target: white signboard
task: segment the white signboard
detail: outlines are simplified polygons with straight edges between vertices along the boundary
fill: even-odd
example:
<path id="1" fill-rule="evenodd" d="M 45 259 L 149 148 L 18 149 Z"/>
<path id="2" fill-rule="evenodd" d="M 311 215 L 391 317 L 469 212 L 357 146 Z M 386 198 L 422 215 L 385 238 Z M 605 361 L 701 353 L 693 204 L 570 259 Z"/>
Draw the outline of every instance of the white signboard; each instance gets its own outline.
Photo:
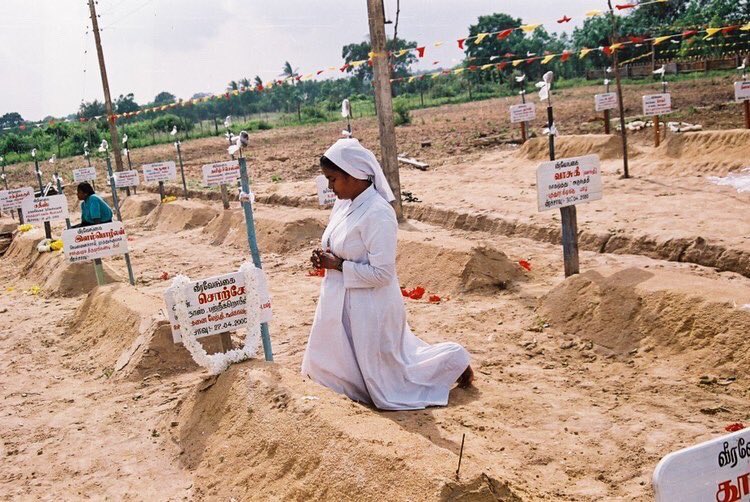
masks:
<path id="1" fill-rule="evenodd" d="M 119 188 L 135 186 L 139 186 L 139 176 L 137 170 L 130 170 L 126 171 L 120 171 L 114 172 L 115 184 L 116 187 Z"/>
<path id="2" fill-rule="evenodd" d="M 603 111 L 617 108 L 618 105 L 617 100 L 617 94 L 613 92 L 606 92 L 608 93 L 596 94 L 595 97 L 595 111 L 599 112 Z"/>
<path id="3" fill-rule="evenodd" d="M 92 181 L 96 179 L 96 171 L 94 167 L 82 167 L 84 168 L 74 169 L 73 174 L 74 182 L 78 183 L 86 181 Z"/>
<path id="4" fill-rule="evenodd" d="M 34 195 L 34 190 L 30 187 L 25 187 L 21 188 L 5 190 L 0 191 L 0 211 L 8 211 L 21 208 L 24 200 L 28 199 L 33 199 Z"/>
<path id="5" fill-rule="evenodd" d="M 68 206 L 66 196 L 61 194 L 44 197 L 24 199 L 21 207 L 26 223 L 42 223 L 46 221 L 51 221 L 65 220 L 68 216 Z"/>
<path id="6" fill-rule="evenodd" d="M 203 178 L 203 184 L 206 186 L 219 186 L 223 184 L 230 184 L 236 182 L 236 180 L 240 178 L 240 172 L 239 163 L 236 159 L 232 161 L 228 161 L 204 165 L 202 166 Z"/>
<path id="7" fill-rule="evenodd" d="M 99 258 L 128 253 L 127 237 L 122 222 L 114 222 L 65 230 L 62 234 L 63 247 L 65 255 L 71 263 L 90 261 Z"/>
<path id="8" fill-rule="evenodd" d="M 750 81 L 743 81 L 734 83 L 735 97 L 735 101 L 741 101 L 750 100 Z"/>
<path id="9" fill-rule="evenodd" d="M 247 321 L 246 301 L 244 275 L 240 271 L 193 282 L 189 287 L 188 296 L 188 311 L 191 322 L 188 332 L 197 338 L 242 329 Z M 262 269 L 256 269 L 258 276 L 258 291 L 260 299 L 260 321 L 267 323 L 272 320 L 272 307 L 266 277 Z M 171 325 L 174 343 L 180 343 L 184 332 L 182 328 L 177 322 L 175 312 L 175 302 L 172 289 L 167 289 L 164 294 L 168 317 Z"/>
<path id="10" fill-rule="evenodd" d="M 750 501 L 750 429 L 744 429 L 737 432 L 681 450 L 669 454 L 661 460 L 654 471 L 653 480 L 656 502 L 690 501 L 745 502 Z"/>
<path id="11" fill-rule="evenodd" d="M 152 182 L 162 182 L 171 181 L 176 179 L 176 166 L 174 161 L 167 161 L 165 162 L 161 162 L 142 165 L 143 177 L 145 183 Z"/>
<path id="12" fill-rule="evenodd" d="M 322 206 L 326 206 L 334 204 L 336 202 L 337 198 L 333 191 L 328 187 L 329 183 L 327 178 L 323 175 L 319 175 L 316 179 L 317 191 L 319 199 L 319 204 Z"/>
<path id="13" fill-rule="evenodd" d="M 542 163 L 537 170 L 538 211 L 542 211 L 569 206 L 602 199 L 602 184 L 599 157 L 595 154 L 586 156 L 563 159 Z"/>
<path id="14" fill-rule="evenodd" d="M 643 105 L 643 114 L 647 116 L 662 115 L 671 113 L 671 95 L 668 93 L 660 93 L 662 94 L 645 95 L 642 97 Z"/>
<path id="15" fill-rule="evenodd" d="M 535 103 L 525 103 L 523 104 L 518 104 L 510 106 L 510 117 L 511 123 L 515 123 L 526 122 L 534 120 L 536 116 L 535 107 Z"/>

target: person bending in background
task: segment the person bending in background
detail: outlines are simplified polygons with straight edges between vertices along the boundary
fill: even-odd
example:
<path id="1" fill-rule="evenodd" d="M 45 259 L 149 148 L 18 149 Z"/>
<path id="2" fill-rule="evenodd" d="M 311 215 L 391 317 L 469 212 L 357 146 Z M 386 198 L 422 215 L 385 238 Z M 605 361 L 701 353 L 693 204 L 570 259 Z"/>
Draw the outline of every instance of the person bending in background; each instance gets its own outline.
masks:
<path id="1" fill-rule="evenodd" d="M 100 196 L 96 194 L 92 186 L 87 182 L 81 182 L 77 188 L 77 197 L 81 204 L 81 223 L 72 227 L 76 228 L 95 225 L 105 223 L 109 223 L 112 221 L 113 213 L 111 209 L 108 205 Z"/>
<path id="2" fill-rule="evenodd" d="M 406 320 L 405 307 L 396 272 L 396 249 L 398 225 L 395 212 L 389 203 L 395 198 L 375 156 L 354 138 L 338 140 L 320 159 L 321 168 L 337 198 L 327 227 L 322 237 L 322 248 L 313 251 L 311 260 L 314 267 L 326 269 L 314 321 L 302 363 L 302 373 L 317 382 L 356 401 L 372 404 L 381 410 L 411 410 L 446 405 L 451 388 L 457 383 L 461 387 L 468 387 L 474 379 L 468 352 L 459 344 L 447 342 L 430 345 L 413 334 Z"/>

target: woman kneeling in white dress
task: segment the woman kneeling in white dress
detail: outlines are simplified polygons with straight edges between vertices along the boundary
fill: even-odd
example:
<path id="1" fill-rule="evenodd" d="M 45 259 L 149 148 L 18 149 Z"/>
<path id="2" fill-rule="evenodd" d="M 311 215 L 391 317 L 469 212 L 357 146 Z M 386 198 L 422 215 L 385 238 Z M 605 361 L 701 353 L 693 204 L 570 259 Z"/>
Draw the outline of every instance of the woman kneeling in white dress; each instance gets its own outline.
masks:
<path id="1" fill-rule="evenodd" d="M 355 139 L 340 139 L 321 158 L 321 168 L 338 200 L 333 208 L 329 223 L 322 237 L 322 248 L 314 251 L 311 260 L 314 267 L 326 269 L 315 317 L 302 363 L 302 373 L 319 383 L 360 402 L 371 403 L 383 410 L 407 410 L 446 405 L 450 389 L 456 382 L 462 387 L 469 386 L 473 379 L 468 352 L 456 343 L 427 344 L 414 335 L 407 324 L 404 303 L 396 271 L 397 222 L 395 212 L 389 203 L 394 197 L 382 170 L 373 153 L 365 148 Z"/>

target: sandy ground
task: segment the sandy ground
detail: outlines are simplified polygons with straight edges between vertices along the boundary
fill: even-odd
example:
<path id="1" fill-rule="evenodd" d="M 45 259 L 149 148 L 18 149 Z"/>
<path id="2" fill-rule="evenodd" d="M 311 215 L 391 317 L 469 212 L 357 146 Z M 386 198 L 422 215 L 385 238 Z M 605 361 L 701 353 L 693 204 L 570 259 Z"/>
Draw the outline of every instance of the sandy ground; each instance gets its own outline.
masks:
<path id="1" fill-rule="evenodd" d="M 563 279 L 557 214 L 536 212 L 534 171 L 545 151 L 533 142 L 520 148 L 499 143 L 450 147 L 439 141 L 419 150 L 433 164 L 428 172 L 401 169 L 403 184 L 424 202 L 404 204 L 409 220 L 400 227 L 398 266 L 403 287 L 422 285 L 443 301 L 405 300 L 412 329 L 429 343 L 453 339 L 469 348 L 477 378 L 474 389 L 452 391 L 449 406 L 414 412 L 382 412 L 354 403 L 300 377 L 299 368 L 316 303 L 320 279 L 308 276 L 307 258 L 326 221 L 328 211 L 316 208 L 313 183 L 315 156 L 337 131 L 333 126 L 259 133 L 263 145 L 251 154 L 252 160 L 287 152 L 289 159 L 255 163 L 258 237 L 274 303 L 272 334 L 275 364 L 254 360 L 234 366 L 218 378 L 207 377 L 180 346 L 172 345 L 161 296 L 168 283 L 159 277 L 181 273 L 198 278 L 231 271 L 249 257 L 237 203 L 227 212 L 215 201 L 193 199 L 160 205 L 152 193 L 126 198 L 123 208 L 137 284 L 129 287 L 122 258 L 104 260 L 116 284 L 91 289 L 92 266 L 69 267 L 59 253 L 39 255 L 34 248 L 41 231 L 18 234 L 0 262 L 0 433 L 0 499 L 263 500 L 652 500 L 651 473 L 660 458 L 671 451 L 722 434 L 727 423 L 750 421 L 748 370 L 750 315 L 750 270 L 746 195 L 709 184 L 705 176 L 737 170 L 746 160 L 747 137 L 737 130 L 672 139 L 657 151 L 644 140 L 634 142 L 631 180 L 619 179 L 621 164 L 609 138 L 596 136 L 559 138 L 562 154 L 598 153 L 603 157 L 605 199 L 578 207 L 582 275 Z M 414 143 L 443 118 L 455 120 L 471 106 L 490 107 L 487 103 L 424 111 L 426 121 L 400 130 Z M 196 162 L 222 150 L 207 139 L 184 144 Z M 466 437 L 460 477 L 455 474 L 462 436 Z M 269 181 L 277 162 L 283 182 Z M 469 125 L 455 140 L 466 145 Z M 531 271 L 519 267 L 518 260 L 529 261 Z M 450 134 L 448 122 L 435 137 Z"/>

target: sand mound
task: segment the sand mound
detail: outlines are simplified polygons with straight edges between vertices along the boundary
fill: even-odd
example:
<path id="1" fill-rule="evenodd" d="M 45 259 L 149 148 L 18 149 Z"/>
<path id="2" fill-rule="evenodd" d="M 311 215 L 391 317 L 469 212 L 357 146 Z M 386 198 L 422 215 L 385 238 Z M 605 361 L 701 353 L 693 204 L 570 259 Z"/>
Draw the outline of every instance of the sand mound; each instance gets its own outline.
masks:
<path id="1" fill-rule="evenodd" d="M 622 147 L 620 138 L 616 135 L 609 135 L 593 134 L 586 135 L 557 136 L 555 142 L 556 158 L 564 158 L 581 156 L 591 154 L 597 154 L 602 160 L 622 158 Z M 549 146 L 547 137 L 530 138 L 518 151 L 518 156 L 532 160 L 549 160 Z M 629 152 L 631 156 L 635 154 L 630 147 Z"/>
<path id="2" fill-rule="evenodd" d="M 293 209 L 277 207 L 272 208 L 256 205 L 254 209 L 254 218 L 258 243 L 261 252 L 284 253 L 310 247 L 318 244 L 325 227 L 325 217 L 321 212 L 305 209 Z M 204 232 L 210 236 L 212 245 L 228 245 L 247 249 L 247 234 L 242 210 L 223 211 L 220 216 L 207 225 Z"/>
<path id="3" fill-rule="evenodd" d="M 513 262 L 502 252 L 486 244 L 475 245 L 465 240 L 443 235 L 432 241 L 424 241 L 424 234 L 418 232 L 402 231 L 399 235 L 397 262 L 399 279 L 404 287 L 424 286 L 428 291 L 442 293 L 458 293 L 481 289 L 505 289 L 514 281 L 523 278 L 522 272 L 517 264 Z"/>
<path id="4" fill-rule="evenodd" d="M 152 194 L 139 194 L 126 197 L 120 202 L 120 207 L 123 219 L 132 219 L 145 216 L 152 212 L 159 204 L 159 197 Z"/>
<path id="5" fill-rule="evenodd" d="M 722 278 L 712 279 L 674 272 L 630 268 L 616 272 L 592 271 L 568 278 L 545 296 L 541 301 L 539 313 L 553 328 L 591 340 L 595 343 L 618 354 L 625 354 L 635 349 L 652 350 L 669 355 L 685 353 L 697 371 L 709 372 L 716 367 L 728 368 L 750 376 L 750 340 L 747 336 L 750 326 L 750 312 L 737 307 L 750 301 L 750 289 Z"/>
<path id="6" fill-rule="evenodd" d="M 681 162 L 672 162 L 665 166 L 659 166 L 658 170 L 659 174 L 676 175 L 692 175 L 706 173 L 724 176 L 730 172 L 748 166 L 750 162 L 750 130 L 735 130 L 711 131 L 680 134 L 671 134 L 667 136 L 667 140 L 656 150 L 659 156 L 669 159 L 679 159 Z"/>
<path id="7" fill-rule="evenodd" d="M 178 200 L 173 202 L 165 204 L 159 204 L 157 208 L 151 212 L 146 219 L 146 224 L 149 228 L 167 232 L 176 232 L 205 226 L 219 215 L 218 210 L 202 202 L 193 200 Z"/>
<path id="8" fill-rule="evenodd" d="M 506 485 L 482 472 L 483 468 L 492 469 L 465 456 L 462 466 L 462 483 L 453 481 L 458 452 L 435 444 L 427 437 L 410 431 L 400 420 L 405 414 L 396 412 L 380 413 L 351 401 L 311 382 L 305 382 L 294 372 L 257 360 L 233 366 L 218 378 L 204 379 L 179 407 L 176 426 L 171 428 L 172 440 L 182 447 L 181 461 L 194 477 L 196 499 L 359 500 L 520 500 Z M 493 499 L 492 493 L 505 495 Z"/>
<path id="9" fill-rule="evenodd" d="M 130 347 L 121 353 L 114 365 L 114 373 L 119 377 L 140 380 L 148 376 L 157 374 L 163 377 L 174 374 L 200 370 L 200 368 L 194 361 L 182 344 L 173 344 L 171 328 L 168 321 L 157 321 L 135 339 Z"/>

